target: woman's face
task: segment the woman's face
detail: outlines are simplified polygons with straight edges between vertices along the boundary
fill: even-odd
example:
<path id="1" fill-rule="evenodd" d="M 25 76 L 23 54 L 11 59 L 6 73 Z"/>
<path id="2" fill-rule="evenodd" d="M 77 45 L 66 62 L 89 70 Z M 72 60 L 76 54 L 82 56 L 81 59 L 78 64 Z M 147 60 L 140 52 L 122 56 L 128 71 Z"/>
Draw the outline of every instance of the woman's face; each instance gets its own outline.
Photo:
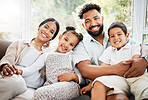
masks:
<path id="1" fill-rule="evenodd" d="M 37 37 L 40 41 L 42 41 L 46 42 L 50 40 L 50 38 L 51 40 L 54 35 L 57 29 L 55 22 L 51 21 L 50 21 L 46 23 L 40 27 L 39 28 L 38 34 Z"/>

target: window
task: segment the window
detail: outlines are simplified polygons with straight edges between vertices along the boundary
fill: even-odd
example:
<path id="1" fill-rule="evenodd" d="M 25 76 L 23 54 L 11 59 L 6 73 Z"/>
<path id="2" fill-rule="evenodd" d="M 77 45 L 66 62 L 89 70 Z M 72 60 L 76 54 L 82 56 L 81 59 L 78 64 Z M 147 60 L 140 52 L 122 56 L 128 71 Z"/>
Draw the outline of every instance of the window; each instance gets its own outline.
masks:
<path id="1" fill-rule="evenodd" d="M 148 46 L 148 19 L 147 21 L 148 15 L 147 16 L 148 10 L 148 3 L 147 3 L 148 1 L 146 0 L 135 0 L 134 7 L 135 5 L 134 9 L 135 7 L 134 12 L 134 22 L 133 29 L 134 29 L 133 31 L 134 35 L 133 33 L 133 38 L 140 43 L 147 44 Z"/>
<path id="2" fill-rule="evenodd" d="M 29 6 L 29 7 L 28 6 L 28 5 L 30 2 L 30 0 L 0 0 L 0 13 L 1 11 L 0 20 L 0 37 L 1 39 L 5 39 L 13 41 L 18 39 L 27 38 L 27 34 L 25 33 L 29 33 L 30 35 L 29 30 L 30 24 L 30 20 L 27 20 L 30 18 L 29 14 L 28 14 L 30 10 L 30 5 Z M 28 10 L 27 8 L 29 8 Z"/>
<path id="3" fill-rule="evenodd" d="M 101 12 L 104 17 L 104 27 L 106 32 L 108 28 L 111 23 L 115 21 L 120 21 L 126 24 L 126 25 L 131 36 L 132 36 L 133 28 L 132 29 L 133 23 L 133 4 L 134 4 L 133 0 L 32 0 L 31 12 L 32 16 L 32 36 L 35 36 L 37 33 L 38 26 L 40 22 L 46 18 L 51 17 L 53 17 L 59 21 L 61 27 L 59 33 L 61 33 L 65 30 L 66 26 L 70 25 L 75 26 L 77 30 L 78 30 L 84 34 L 86 33 L 85 29 L 82 27 L 82 23 L 80 19 L 78 17 L 78 13 L 79 11 L 85 3 L 95 3 L 101 6 L 102 11 Z"/>

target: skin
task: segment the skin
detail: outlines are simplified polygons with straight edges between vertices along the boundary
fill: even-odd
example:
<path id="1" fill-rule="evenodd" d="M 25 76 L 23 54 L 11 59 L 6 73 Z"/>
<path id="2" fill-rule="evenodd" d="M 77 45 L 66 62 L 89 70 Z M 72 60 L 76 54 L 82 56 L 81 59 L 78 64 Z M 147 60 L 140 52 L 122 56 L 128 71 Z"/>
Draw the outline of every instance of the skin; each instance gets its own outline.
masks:
<path id="1" fill-rule="evenodd" d="M 56 29 L 56 24 L 54 22 L 50 21 L 46 23 L 40 27 L 39 26 L 39 30 L 37 36 L 34 41 L 36 42 L 33 44 L 32 45 L 39 51 L 41 51 L 41 47 L 44 46 L 42 45 L 51 39 L 53 38 L 51 37 L 53 37 L 55 33 L 57 28 Z M 1 73 L 2 77 L 5 78 L 7 76 L 11 77 L 13 74 L 22 74 L 23 73 L 21 69 L 18 69 L 14 66 L 16 65 L 9 66 L 11 65 L 7 65 L 3 66 Z M 40 48 L 37 48 L 38 47 Z"/>
<path id="2" fill-rule="evenodd" d="M 65 53 L 71 51 L 73 48 L 74 50 L 74 48 L 78 43 L 79 41 L 77 37 L 72 33 L 69 32 L 63 35 L 60 35 L 59 38 L 58 49 L 57 47 L 56 52 L 63 53 Z M 74 80 L 75 82 L 79 82 L 78 77 L 75 73 L 65 73 L 58 76 L 58 81 L 61 82 L 65 81 L 68 82 Z"/>

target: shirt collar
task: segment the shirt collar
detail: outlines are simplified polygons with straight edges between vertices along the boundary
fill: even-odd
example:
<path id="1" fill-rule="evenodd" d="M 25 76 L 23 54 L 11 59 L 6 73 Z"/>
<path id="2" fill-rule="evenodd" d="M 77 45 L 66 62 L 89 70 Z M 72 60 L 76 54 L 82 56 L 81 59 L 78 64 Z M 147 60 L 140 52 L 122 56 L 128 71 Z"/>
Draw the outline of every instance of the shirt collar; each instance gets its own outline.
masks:
<path id="1" fill-rule="evenodd" d="M 121 50 L 122 49 L 126 49 L 130 48 L 130 43 L 127 43 L 125 46 L 120 49 Z M 114 47 L 113 47 L 112 48 L 114 51 L 118 49 Z"/>

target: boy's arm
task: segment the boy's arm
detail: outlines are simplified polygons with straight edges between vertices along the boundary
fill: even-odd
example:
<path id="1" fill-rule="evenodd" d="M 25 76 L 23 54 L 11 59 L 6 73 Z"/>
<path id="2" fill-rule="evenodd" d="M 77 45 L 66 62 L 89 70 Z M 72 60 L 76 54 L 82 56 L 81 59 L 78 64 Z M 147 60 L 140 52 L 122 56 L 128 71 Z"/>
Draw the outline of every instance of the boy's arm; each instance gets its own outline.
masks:
<path id="1" fill-rule="evenodd" d="M 145 71 L 148 65 L 148 63 L 145 59 L 145 58 L 140 57 L 139 59 L 130 60 L 128 61 L 132 61 L 132 65 L 130 69 L 124 74 L 124 77 L 136 77 L 142 75 Z M 143 55 L 148 56 L 148 46 L 145 45 L 141 45 L 141 55 Z"/>

